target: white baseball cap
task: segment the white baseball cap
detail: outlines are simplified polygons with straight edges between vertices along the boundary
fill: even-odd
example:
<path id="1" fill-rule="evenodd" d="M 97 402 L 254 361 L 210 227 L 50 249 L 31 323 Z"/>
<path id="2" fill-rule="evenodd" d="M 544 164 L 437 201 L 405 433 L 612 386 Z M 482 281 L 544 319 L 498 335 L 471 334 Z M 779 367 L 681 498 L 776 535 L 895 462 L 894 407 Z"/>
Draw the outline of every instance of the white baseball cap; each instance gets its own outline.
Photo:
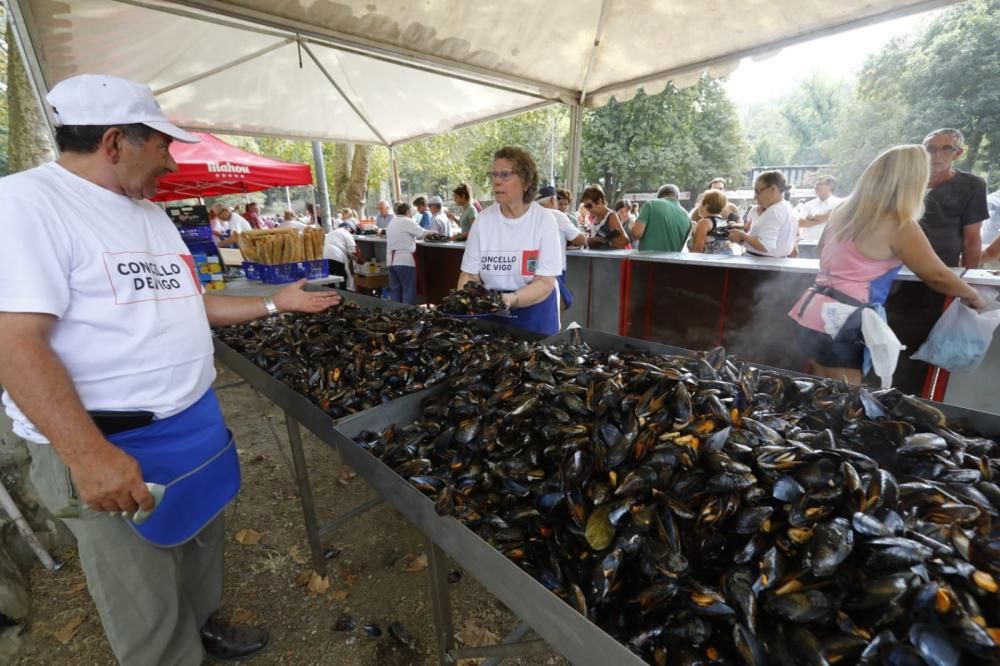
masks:
<path id="1" fill-rule="evenodd" d="M 428 205 L 443 205 L 443 201 L 441 197 L 436 195 L 428 198 Z"/>
<path id="2" fill-rule="evenodd" d="M 103 126 L 133 124 L 142 124 L 184 143 L 197 143 L 200 139 L 169 122 L 148 86 L 118 77 L 107 75 L 83 74 L 66 79 L 55 85 L 45 98 L 53 109 L 57 126 Z"/>

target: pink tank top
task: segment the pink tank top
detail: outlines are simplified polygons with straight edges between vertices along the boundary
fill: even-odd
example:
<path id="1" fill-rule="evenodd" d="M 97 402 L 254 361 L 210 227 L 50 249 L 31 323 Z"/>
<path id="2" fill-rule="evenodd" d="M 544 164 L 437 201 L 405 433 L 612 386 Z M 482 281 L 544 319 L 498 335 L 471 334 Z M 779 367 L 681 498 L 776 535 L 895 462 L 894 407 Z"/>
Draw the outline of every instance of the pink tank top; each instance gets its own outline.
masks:
<path id="1" fill-rule="evenodd" d="M 827 286 L 863 303 L 884 303 L 891 285 L 902 265 L 898 257 L 881 260 L 871 259 L 860 253 L 852 239 L 825 242 L 821 251 L 819 272 L 815 281 L 817 285 Z M 828 296 L 807 290 L 788 314 L 802 326 L 818 331 L 824 331 L 821 309 L 823 304 L 836 300 Z"/>

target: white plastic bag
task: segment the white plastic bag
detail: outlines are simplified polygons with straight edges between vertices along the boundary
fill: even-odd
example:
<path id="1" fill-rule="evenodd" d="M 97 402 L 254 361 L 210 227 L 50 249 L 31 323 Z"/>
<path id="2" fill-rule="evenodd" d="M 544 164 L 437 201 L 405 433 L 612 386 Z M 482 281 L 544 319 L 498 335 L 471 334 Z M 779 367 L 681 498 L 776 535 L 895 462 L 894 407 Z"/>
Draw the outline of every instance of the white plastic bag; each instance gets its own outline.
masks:
<path id="1" fill-rule="evenodd" d="M 882 388 L 890 388 L 892 384 L 892 378 L 897 365 L 900 351 L 906 348 L 899 340 L 880 314 L 871 308 L 865 308 L 862 312 L 862 335 L 870 356 L 872 367 L 876 375 L 880 377 Z"/>
<path id="2" fill-rule="evenodd" d="M 982 311 L 977 311 L 967 306 L 957 299 L 952 302 L 939 319 L 931 331 L 928 338 L 911 358 L 935 365 L 951 372 L 966 372 L 976 369 L 985 357 L 993 338 L 994 331 L 1000 324 L 1000 303 L 996 302 L 997 294 L 995 290 L 977 289 L 989 305 Z"/>

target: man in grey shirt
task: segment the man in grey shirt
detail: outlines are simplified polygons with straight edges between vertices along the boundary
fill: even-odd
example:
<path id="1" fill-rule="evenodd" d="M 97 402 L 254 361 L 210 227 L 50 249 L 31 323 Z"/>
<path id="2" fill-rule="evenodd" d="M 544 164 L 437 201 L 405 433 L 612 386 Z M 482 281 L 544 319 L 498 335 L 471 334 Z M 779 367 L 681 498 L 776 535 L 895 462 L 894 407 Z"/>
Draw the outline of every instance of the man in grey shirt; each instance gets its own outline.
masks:
<path id="1" fill-rule="evenodd" d="M 390 205 L 388 201 L 382 200 L 378 202 L 379 213 L 375 218 L 375 224 L 378 229 L 386 229 L 395 216 L 393 212 L 390 209 Z"/>
<path id="2" fill-rule="evenodd" d="M 989 218 L 986 183 L 983 179 L 970 173 L 954 169 L 953 164 L 963 153 L 963 136 L 959 130 L 946 128 L 936 130 L 927 135 L 923 142 L 931 157 L 931 175 L 925 200 L 925 212 L 920 223 L 933 248 L 945 264 L 952 267 L 978 268 L 982 246 L 980 229 L 983 222 Z"/>
<path id="3" fill-rule="evenodd" d="M 948 267 L 978 268 L 982 250 L 980 229 L 984 220 L 988 219 L 986 184 L 982 179 L 970 173 L 954 169 L 953 162 L 963 154 L 963 135 L 958 129 L 942 128 L 928 134 L 923 142 L 931 157 L 931 173 L 925 198 L 925 213 L 919 222 L 933 249 Z M 931 289 L 922 282 L 897 281 L 893 286 L 886 304 L 888 323 L 908 350 L 916 350 L 923 343 L 945 307 L 945 296 Z M 896 387 L 905 392 L 918 393 L 927 385 L 931 368 L 925 363 L 911 359 L 908 354 L 901 354 L 893 380 Z"/>

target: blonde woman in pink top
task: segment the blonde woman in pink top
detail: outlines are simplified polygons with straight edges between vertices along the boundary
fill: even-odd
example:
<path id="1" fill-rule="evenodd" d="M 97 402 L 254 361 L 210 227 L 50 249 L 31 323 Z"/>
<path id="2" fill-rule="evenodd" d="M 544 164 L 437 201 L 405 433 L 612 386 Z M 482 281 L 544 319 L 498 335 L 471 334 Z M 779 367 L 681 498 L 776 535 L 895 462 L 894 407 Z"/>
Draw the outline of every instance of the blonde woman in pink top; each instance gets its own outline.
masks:
<path id="1" fill-rule="evenodd" d="M 819 243 L 820 269 L 815 284 L 802 295 L 789 314 L 799 324 L 798 336 L 801 349 L 810 360 L 810 372 L 818 376 L 844 380 L 852 384 L 861 384 L 865 348 L 860 326 L 862 306 L 883 304 L 896 274 L 904 264 L 930 287 L 947 295 L 961 298 L 977 310 L 985 305 L 978 293 L 946 267 L 936 255 L 918 223 L 923 213 L 923 198 L 930 173 L 928 152 L 921 145 L 904 145 L 892 148 L 881 154 L 867 167 L 850 197 L 831 213 L 827 227 Z M 834 338 L 827 333 L 823 314 L 824 304 L 835 302 L 857 307 Z"/>

